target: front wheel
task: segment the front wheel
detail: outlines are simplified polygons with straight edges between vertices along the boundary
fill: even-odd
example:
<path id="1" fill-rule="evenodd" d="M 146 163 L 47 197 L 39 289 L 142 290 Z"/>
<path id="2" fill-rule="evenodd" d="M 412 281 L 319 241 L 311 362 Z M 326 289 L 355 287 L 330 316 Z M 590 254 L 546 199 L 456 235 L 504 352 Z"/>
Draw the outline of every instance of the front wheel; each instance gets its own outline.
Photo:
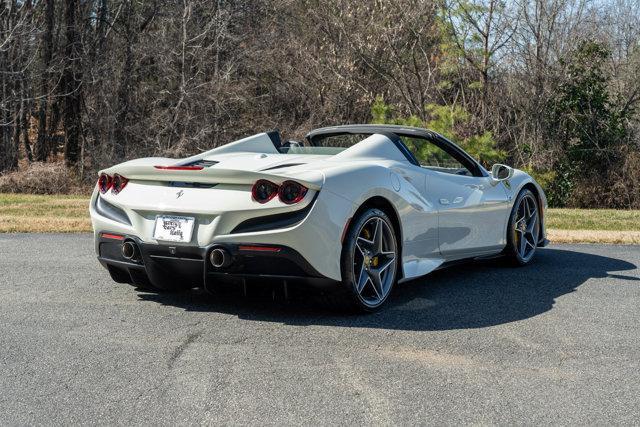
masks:
<path id="1" fill-rule="evenodd" d="M 384 212 L 378 209 L 368 209 L 356 218 L 352 224 L 344 242 L 341 259 L 342 283 L 351 301 L 358 310 L 368 312 L 374 311 L 383 305 L 390 294 L 396 280 L 399 254 L 397 241 L 394 229 L 390 219 Z"/>
<path id="2" fill-rule="evenodd" d="M 507 236 L 508 244 L 506 250 L 506 254 L 511 261 L 516 265 L 526 265 L 532 260 L 535 254 L 539 237 L 540 225 L 539 207 L 536 196 L 529 189 L 524 189 L 519 193 L 511 213 L 508 227 Z"/>

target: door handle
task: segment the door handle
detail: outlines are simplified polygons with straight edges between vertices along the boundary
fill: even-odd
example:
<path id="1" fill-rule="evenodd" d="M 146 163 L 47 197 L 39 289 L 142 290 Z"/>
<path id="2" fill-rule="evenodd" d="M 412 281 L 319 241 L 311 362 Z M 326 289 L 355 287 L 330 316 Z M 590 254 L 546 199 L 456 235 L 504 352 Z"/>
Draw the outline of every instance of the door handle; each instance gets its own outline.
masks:
<path id="1" fill-rule="evenodd" d="M 476 190 L 482 190 L 484 189 L 484 185 L 469 184 L 465 184 L 466 187 Z"/>
<path id="2" fill-rule="evenodd" d="M 451 200 L 442 198 L 443 199 L 439 199 L 440 204 L 444 205 L 457 204 L 461 203 L 463 201 L 463 197 L 457 197 L 453 199 L 453 203 L 449 201 Z"/>

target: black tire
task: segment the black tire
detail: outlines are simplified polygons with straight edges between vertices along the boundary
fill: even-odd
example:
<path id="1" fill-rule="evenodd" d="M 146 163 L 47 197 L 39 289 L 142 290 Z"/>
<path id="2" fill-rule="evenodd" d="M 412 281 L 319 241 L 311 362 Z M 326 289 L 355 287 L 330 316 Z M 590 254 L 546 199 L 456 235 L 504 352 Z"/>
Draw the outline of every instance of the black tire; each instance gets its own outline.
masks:
<path id="1" fill-rule="evenodd" d="M 397 278 L 399 262 L 399 245 L 392 222 L 386 213 L 378 209 L 372 208 L 364 211 L 353 219 L 344 241 L 341 256 L 341 271 L 342 277 L 341 290 L 343 295 L 334 295 L 334 298 L 342 296 L 339 300 L 346 302 L 353 310 L 361 312 L 374 312 L 380 309 L 391 294 Z M 381 241 L 386 250 L 365 256 L 362 251 L 357 245 L 360 234 L 377 221 L 382 221 L 380 225 Z M 374 284 L 374 279 L 367 279 L 363 288 L 358 292 L 358 277 L 356 277 L 355 266 L 360 261 L 362 257 L 359 270 L 361 275 L 366 267 L 366 275 L 377 273 L 377 282 L 382 286 L 378 287 Z M 369 288 L 374 296 L 368 297 Z M 393 251 L 393 258 L 387 253 Z"/>
<path id="2" fill-rule="evenodd" d="M 540 230 L 540 223 L 539 206 L 537 198 L 531 190 L 527 189 L 523 189 L 519 193 L 513 206 L 508 225 L 507 232 L 507 245 L 505 249 L 505 254 L 510 264 L 517 266 L 523 266 L 528 264 L 533 260 L 537 248 Z M 523 212 L 526 212 L 525 216 L 530 214 L 532 208 L 535 208 L 535 224 L 531 228 L 531 218 L 525 218 L 523 223 Z"/>

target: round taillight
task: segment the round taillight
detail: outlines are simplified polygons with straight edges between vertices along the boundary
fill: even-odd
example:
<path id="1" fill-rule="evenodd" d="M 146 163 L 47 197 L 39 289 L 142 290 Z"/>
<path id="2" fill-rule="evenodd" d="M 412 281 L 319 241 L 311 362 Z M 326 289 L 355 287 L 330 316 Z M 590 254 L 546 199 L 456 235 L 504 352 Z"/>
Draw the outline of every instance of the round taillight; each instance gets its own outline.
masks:
<path id="1" fill-rule="evenodd" d="M 112 184 L 112 177 L 104 173 L 103 173 L 99 175 L 98 182 L 97 181 L 98 188 L 101 194 L 104 194 L 111 188 Z"/>
<path id="2" fill-rule="evenodd" d="M 275 197 L 278 193 L 278 185 L 267 180 L 259 180 L 252 186 L 252 199 L 260 203 L 265 203 L 269 201 Z"/>
<path id="3" fill-rule="evenodd" d="M 307 192 L 307 188 L 304 186 L 294 181 L 285 181 L 280 187 L 278 195 L 281 201 L 286 204 L 294 204 L 299 202 L 303 199 Z"/>
<path id="4" fill-rule="evenodd" d="M 112 192 L 114 195 L 120 193 L 128 183 L 128 179 L 118 174 L 113 175 L 112 186 Z"/>

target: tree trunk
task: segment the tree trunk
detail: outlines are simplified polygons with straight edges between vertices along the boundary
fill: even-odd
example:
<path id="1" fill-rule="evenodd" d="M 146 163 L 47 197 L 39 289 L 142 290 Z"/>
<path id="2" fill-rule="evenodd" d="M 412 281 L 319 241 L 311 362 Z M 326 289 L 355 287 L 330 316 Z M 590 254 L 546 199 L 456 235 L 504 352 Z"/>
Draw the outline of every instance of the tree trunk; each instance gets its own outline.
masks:
<path id="1" fill-rule="evenodd" d="M 17 169 L 18 165 L 18 153 L 20 141 L 21 130 L 19 125 L 20 121 L 21 113 L 21 108 L 18 108 L 15 113 L 13 123 L 13 136 L 12 141 L 8 148 L 6 156 L 6 170 L 13 170 Z M 22 105 L 25 102 L 21 102 Z"/>
<path id="2" fill-rule="evenodd" d="M 20 132 L 16 125 L 19 117 L 15 104 L 15 93 L 19 88 L 16 82 L 14 75 L 16 55 L 14 42 L 4 49 L 0 49 L 0 84 L 1 88 L 0 97 L 0 172 L 8 170 L 14 169 L 17 164 L 17 157 L 15 153 L 14 147 L 16 132 Z M 7 3 L 0 0 L 0 34 L 9 34 L 13 26 L 16 10 L 16 5 L 15 0 L 11 0 Z"/>
<path id="3" fill-rule="evenodd" d="M 27 159 L 30 164 L 34 160 L 31 146 L 29 136 L 29 132 L 30 124 L 29 119 L 31 115 L 30 112 L 30 106 L 26 102 L 22 110 L 21 125 L 22 130 L 23 142 Z"/>
<path id="4" fill-rule="evenodd" d="M 54 5 L 54 0 L 46 0 L 46 29 L 43 35 L 43 70 L 41 84 L 41 97 L 38 114 L 38 133 L 35 148 L 36 159 L 39 161 L 46 161 L 50 153 L 49 140 L 47 130 L 48 89 L 48 82 L 50 78 L 50 74 L 49 69 L 52 58 L 53 46 L 53 33 L 55 12 Z"/>
<path id="5" fill-rule="evenodd" d="M 81 83 L 82 75 L 81 70 L 80 45 L 80 40 L 76 24 L 77 0 L 66 0 L 65 5 L 66 38 L 65 55 L 65 66 L 63 77 L 64 98 L 65 98 L 63 114 L 64 118 L 65 140 L 64 154 L 67 166 L 73 167 L 77 166 L 79 159 L 79 153 L 81 130 Z"/>
<path id="6" fill-rule="evenodd" d="M 55 156 L 59 153 L 60 143 L 64 138 L 56 134 L 58 130 L 61 117 L 60 105 L 62 101 L 59 99 L 53 102 L 51 106 L 51 110 L 50 119 L 48 123 L 47 142 L 51 155 Z"/>
<path id="7" fill-rule="evenodd" d="M 106 31 L 107 27 L 108 11 L 108 0 L 100 0 L 100 6 L 98 14 L 98 21 L 96 29 L 96 33 L 97 43 L 94 44 L 94 61 L 96 56 L 96 55 L 100 55 L 103 51 L 105 43 Z"/>
<path id="8" fill-rule="evenodd" d="M 113 143 L 115 160 L 119 161 L 125 158 L 127 145 L 127 127 L 130 105 L 130 99 L 131 81 L 133 70 L 133 58 L 132 45 L 133 41 L 132 32 L 132 7 L 131 0 L 126 0 L 124 11 L 123 28 L 123 32 L 126 38 L 124 62 L 117 95 L 117 109 L 115 119 L 114 139 Z"/>
<path id="9" fill-rule="evenodd" d="M 3 72 L 4 73 L 0 73 L 0 173 L 4 170 L 5 166 L 6 146 L 6 136 L 8 129 L 8 122 L 6 119 L 6 113 L 8 105 L 7 74 Z M 2 71 L 5 71 L 3 67 L 7 66 L 7 54 L 6 50 L 0 50 L 0 67 L 2 67 Z M 5 23 L 5 17 L 0 14 L 0 32 L 4 33 L 6 24 Z M 6 7 L 4 0 L 0 0 L 0 10 L 4 10 Z"/>

